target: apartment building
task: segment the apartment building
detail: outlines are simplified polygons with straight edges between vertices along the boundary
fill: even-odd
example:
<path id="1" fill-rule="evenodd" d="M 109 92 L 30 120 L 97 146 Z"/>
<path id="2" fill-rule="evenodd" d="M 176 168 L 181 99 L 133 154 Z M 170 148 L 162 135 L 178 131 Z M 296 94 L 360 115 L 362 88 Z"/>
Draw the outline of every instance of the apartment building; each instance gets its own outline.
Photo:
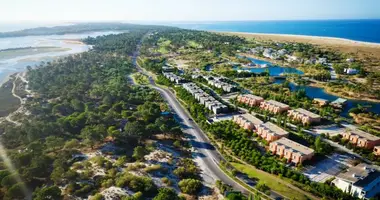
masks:
<path id="1" fill-rule="evenodd" d="M 270 122 L 268 122 L 258 125 L 257 130 L 257 134 L 262 138 L 269 142 L 271 142 L 279 139 L 283 137 L 287 137 L 288 136 L 288 132 L 274 124 Z"/>
<path id="2" fill-rule="evenodd" d="M 185 90 L 186 90 L 193 95 L 196 100 L 200 102 L 199 103 L 203 105 L 210 110 L 215 114 L 223 113 L 228 111 L 228 107 L 217 100 L 212 96 L 205 92 L 196 85 L 197 84 L 191 83 L 187 83 L 182 85 Z"/>
<path id="3" fill-rule="evenodd" d="M 283 103 L 276 101 L 272 100 L 268 100 L 260 103 L 260 108 L 264 110 L 266 110 L 275 114 L 281 113 L 286 111 L 290 109 L 291 108 L 287 105 Z"/>
<path id="4" fill-rule="evenodd" d="M 343 133 L 343 138 L 349 140 L 350 142 L 351 143 L 359 147 L 370 149 L 374 148 L 375 146 L 380 145 L 380 138 L 371 134 L 365 132 L 357 129 L 358 130 L 347 130 L 347 131 Z"/>
<path id="5" fill-rule="evenodd" d="M 177 74 L 171 73 L 163 73 L 164 76 L 172 82 L 174 82 L 178 84 L 183 83 L 187 82 L 186 81 L 185 79 L 181 77 L 176 75 Z"/>
<path id="6" fill-rule="evenodd" d="M 241 103 L 243 103 L 250 106 L 251 107 L 255 106 L 259 106 L 262 101 L 263 103 L 264 99 L 262 97 L 250 94 L 243 94 L 245 95 L 241 95 L 237 96 L 237 101 Z"/>
<path id="7" fill-rule="evenodd" d="M 282 138 L 280 139 L 270 143 L 269 149 L 272 153 L 280 156 L 281 157 L 285 158 L 289 161 L 287 162 L 292 162 L 296 164 L 302 163 L 303 161 L 308 160 L 312 158 L 314 154 L 314 150 L 286 138 Z"/>
<path id="8" fill-rule="evenodd" d="M 321 119 L 320 115 L 318 115 L 307 110 L 300 108 L 298 108 L 294 110 L 288 110 L 288 117 L 296 121 L 299 121 L 303 123 L 303 124 L 307 124 L 318 123 L 322 120 Z"/>
<path id="9" fill-rule="evenodd" d="M 208 84 L 213 86 L 217 88 L 219 88 L 226 92 L 233 92 L 237 91 L 237 86 L 221 81 L 225 78 L 219 77 L 209 76 L 211 77 L 205 77 L 208 82 Z"/>
<path id="10" fill-rule="evenodd" d="M 341 189 L 341 190 L 361 199 L 368 199 L 374 197 L 380 193 L 380 172 L 378 171 L 372 166 L 362 163 L 357 165 L 349 168 L 345 171 L 337 175 L 335 180 L 333 182 L 335 186 Z"/>
<path id="11" fill-rule="evenodd" d="M 233 116 L 233 122 L 237 123 L 239 126 L 247 130 L 257 130 L 257 129 L 259 126 L 260 125 L 264 122 L 250 114 L 244 114 L 242 115 L 237 115 Z"/>

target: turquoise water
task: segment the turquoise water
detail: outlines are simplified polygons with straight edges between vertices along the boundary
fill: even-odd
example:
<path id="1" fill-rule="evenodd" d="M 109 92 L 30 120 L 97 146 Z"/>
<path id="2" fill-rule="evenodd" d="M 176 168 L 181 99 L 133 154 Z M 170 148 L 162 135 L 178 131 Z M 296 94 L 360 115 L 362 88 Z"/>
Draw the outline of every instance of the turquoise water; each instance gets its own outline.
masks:
<path id="1" fill-rule="evenodd" d="M 167 23 L 167 25 L 176 26 L 182 28 L 201 30 L 214 31 L 242 32 L 255 33 L 287 34 L 301 35 L 320 36 L 342 38 L 360 41 L 380 43 L 380 19 L 372 19 L 368 20 L 305 20 L 273 21 L 240 21 L 218 22 L 210 22 L 178 23 Z"/>
<path id="2" fill-rule="evenodd" d="M 298 74 L 302 75 L 303 73 L 303 72 L 299 70 L 294 68 L 288 67 L 277 66 L 270 62 L 253 58 L 247 57 L 250 60 L 254 63 L 258 65 L 262 65 L 266 64 L 270 66 L 269 67 L 263 68 L 240 68 L 244 70 L 248 70 L 253 73 L 259 73 L 266 72 L 268 69 L 270 77 L 271 76 L 280 76 L 286 74 Z"/>

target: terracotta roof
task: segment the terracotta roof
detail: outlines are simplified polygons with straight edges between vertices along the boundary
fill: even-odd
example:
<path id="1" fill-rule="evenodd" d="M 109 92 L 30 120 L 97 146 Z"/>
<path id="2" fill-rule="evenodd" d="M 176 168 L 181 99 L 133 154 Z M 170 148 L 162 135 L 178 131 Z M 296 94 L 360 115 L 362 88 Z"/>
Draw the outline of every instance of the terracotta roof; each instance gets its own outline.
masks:
<path id="1" fill-rule="evenodd" d="M 376 136 L 360 130 L 359 129 L 353 130 L 346 131 L 352 134 L 353 135 L 358 135 L 358 136 L 366 139 L 371 141 L 375 141 L 380 140 L 380 138 Z"/>

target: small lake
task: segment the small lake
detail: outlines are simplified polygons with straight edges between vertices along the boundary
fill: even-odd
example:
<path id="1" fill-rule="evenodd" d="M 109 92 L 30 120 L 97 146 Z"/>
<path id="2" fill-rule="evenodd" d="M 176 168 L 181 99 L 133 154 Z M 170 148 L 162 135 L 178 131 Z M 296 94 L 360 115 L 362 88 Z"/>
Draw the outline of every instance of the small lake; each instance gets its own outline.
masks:
<path id="1" fill-rule="evenodd" d="M 323 88 L 314 87 L 310 86 L 298 86 L 292 83 L 290 83 L 290 87 L 291 91 L 296 91 L 301 89 L 305 89 L 306 95 L 310 98 L 320 98 L 325 99 L 330 101 L 335 101 L 335 100 L 340 97 L 330 94 L 326 93 Z M 358 104 L 359 104 L 363 106 L 370 106 L 370 108 L 368 108 L 368 110 L 375 113 L 380 114 L 380 103 L 358 100 L 347 99 L 347 101 L 342 111 L 341 116 L 348 117 L 349 117 L 348 112 L 351 108 L 354 108 L 358 106 Z M 280 84 L 284 82 L 286 80 L 282 79 L 276 79 L 275 84 Z"/>
<path id="2" fill-rule="evenodd" d="M 239 68 L 234 68 L 238 70 L 238 69 L 246 71 L 249 71 L 253 73 L 260 73 L 268 71 L 270 76 L 280 76 L 286 74 L 297 74 L 302 75 L 303 73 L 303 72 L 295 68 L 278 66 L 270 62 L 262 60 L 249 57 L 245 57 L 248 59 L 252 61 L 252 63 L 253 63 L 257 65 L 268 65 L 268 67 L 260 68 L 247 68 L 243 67 Z"/>

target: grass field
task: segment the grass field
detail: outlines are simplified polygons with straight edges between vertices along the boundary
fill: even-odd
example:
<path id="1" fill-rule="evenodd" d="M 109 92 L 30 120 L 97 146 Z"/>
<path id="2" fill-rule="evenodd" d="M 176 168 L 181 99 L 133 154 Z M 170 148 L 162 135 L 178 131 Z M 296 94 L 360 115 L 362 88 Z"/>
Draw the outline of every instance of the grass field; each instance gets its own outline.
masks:
<path id="1" fill-rule="evenodd" d="M 238 163 L 231 162 L 230 164 L 233 166 L 239 171 L 243 173 L 248 175 L 251 178 L 258 179 L 258 181 L 262 182 L 275 191 L 291 199 L 294 199 L 307 200 L 308 198 L 292 188 L 291 188 L 284 184 L 279 182 L 277 177 L 268 174 L 258 170 L 253 167 L 246 165 Z"/>
<path id="2" fill-rule="evenodd" d="M 11 92 L 12 91 L 13 83 L 12 85 L 13 78 L 11 78 L 6 82 L 4 83 L 0 89 L 0 117 L 2 117 L 6 116 L 10 113 L 16 110 L 20 106 L 20 102 L 18 98 L 14 97 Z"/>

